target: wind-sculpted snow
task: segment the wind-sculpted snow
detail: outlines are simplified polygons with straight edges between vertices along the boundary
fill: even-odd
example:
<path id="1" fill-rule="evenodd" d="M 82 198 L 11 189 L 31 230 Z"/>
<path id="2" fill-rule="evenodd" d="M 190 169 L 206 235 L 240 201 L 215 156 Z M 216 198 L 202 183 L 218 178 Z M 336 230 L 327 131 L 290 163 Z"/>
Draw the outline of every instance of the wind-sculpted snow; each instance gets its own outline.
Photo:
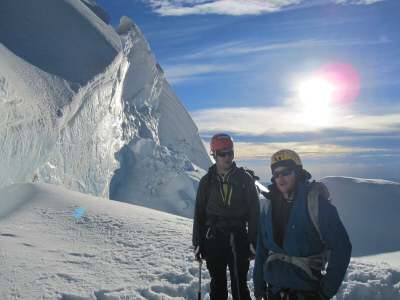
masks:
<path id="1" fill-rule="evenodd" d="M 70 84 L 83 86 L 96 75 L 104 70 L 114 59 L 120 50 L 120 42 L 113 29 L 90 10 L 88 2 L 84 3 L 78 0 L 64 0 L 60 1 L 46 0 L 33 0 L 29 1 L 19 0 L 1 0 L 0 5 L 0 40 L 3 45 L 16 56 L 46 73 L 64 79 Z M 92 4 L 92 9 L 95 10 L 96 6 Z M 56 102 L 57 98 L 52 100 Z"/>
<path id="2" fill-rule="evenodd" d="M 119 28 L 115 31 L 108 25 L 106 13 L 91 0 L 28 1 L 30 2 L 5 0 L 0 3 L 0 134 L 0 188 L 16 182 L 31 181 L 47 182 L 85 193 L 132 203 L 142 202 L 143 206 L 164 208 L 155 204 L 161 196 L 168 206 L 175 206 L 177 215 L 193 215 L 192 207 L 200 174 L 211 165 L 211 161 L 203 146 L 196 126 L 179 99 L 165 79 L 163 71 L 157 62 L 145 38 L 133 21 L 123 16 Z M 149 169 L 158 174 L 147 172 L 149 163 L 155 167 Z M 128 187 L 137 186 L 138 191 Z"/>
<path id="3" fill-rule="evenodd" d="M 83 299 L 197 299 L 198 273 L 198 263 L 194 261 L 191 243 L 192 220 L 174 215 L 142 207 L 95 197 L 47 184 L 38 183 L 12 185 L 0 190 L 0 259 L 2 263 L 2 279 L 0 283 L 0 299 L 64 299 L 68 300 Z M 336 300 L 400 300 L 400 269 L 394 265 L 368 262 L 353 258 Z M 204 263 L 202 270 L 202 291 L 203 299 L 209 299 L 209 275 Z M 252 261 L 248 279 L 248 283 L 252 294 L 253 288 L 251 277 L 254 267 Z M 79 208 L 84 212 L 78 217 L 73 213 Z M 400 253 L 393 253 L 393 257 L 400 257 Z"/>
<path id="4" fill-rule="evenodd" d="M 326 177 L 320 180 L 328 187 L 331 195 L 332 202 L 337 208 L 342 221 L 346 228 L 353 246 L 353 256 L 363 256 L 381 253 L 399 251 L 400 247 L 400 219 L 398 215 L 400 210 L 400 184 L 382 180 L 363 179 L 343 177 L 335 177 Z"/>
<path id="5" fill-rule="evenodd" d="M 0 187 L 23 180 L 30 172 L 48 163 L 54 152 L 55 144 L 60 144 L 63 129 L 69 126 L 91 97 L 80 90 L 99 73 L 104 72 L 117 56 L 121 48 L 121 43 L 117 34 L 94 14 L 81 1 L 23 1 L 6 0 L 0 2 L 0 80 L 3 84 L 0 96 L 0 114 L 2 121 L 0 132 L 0 148 L 2 155 L 0 162 Z M 76 136 L 74 141 L 78 146 L 76 151 L 80 150 L 79 144 L 87 143 L 89 138 L 78 140 Z M 70 155 L 72 149 L 66 147 L 58 156 Z M 67 163 L 58 172 L 67 173 L 72 165 Z M 31 174 L 28 179 L 39 178 L 39 174 Z M 51 181 L 64 181 L 59 176 Z M 88 131 L 85 135 L 90 136 L 94 132 Z M 86 116 L 85 123 L 93 117 Z M 51 163 L 51 167 L 59 167 Z M 89 87 L 96 83 L 90 82 Z M 47 177 L 54 177 L 49 173 Z"/>

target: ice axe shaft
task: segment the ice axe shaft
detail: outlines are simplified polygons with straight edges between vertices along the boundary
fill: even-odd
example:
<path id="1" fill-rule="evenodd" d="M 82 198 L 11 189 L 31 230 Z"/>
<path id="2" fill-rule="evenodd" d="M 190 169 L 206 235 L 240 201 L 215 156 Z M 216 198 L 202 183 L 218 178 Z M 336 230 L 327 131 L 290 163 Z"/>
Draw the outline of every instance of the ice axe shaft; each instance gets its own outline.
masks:
<path id="1" fill-rule="evenodd" d="M 240 300 L 239 283 L 238 275 L 237 264 L 236 246 L 234 239 L 234 235 L 235 234 L 231 233 L 231 238 L 230 243 L 231 241 L 232 250 L 234 258 L 234 274 L 236 278 L 236 282 L 237 288 L 238 299 Z"/>
<path id="2" fill-rule="evenodd" d="M 198 294 L 198 300 L 201 300 L 201 278 L 202 264 L 202 260 L 199 260 L 199 279 Z"/>

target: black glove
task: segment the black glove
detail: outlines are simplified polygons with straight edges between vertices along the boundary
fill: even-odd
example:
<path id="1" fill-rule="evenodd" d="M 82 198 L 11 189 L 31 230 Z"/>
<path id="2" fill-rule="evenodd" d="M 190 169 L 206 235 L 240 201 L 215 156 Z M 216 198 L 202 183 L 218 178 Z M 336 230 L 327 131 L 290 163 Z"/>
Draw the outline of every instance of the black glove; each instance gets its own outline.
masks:
<path id="1" fill-rule="evenodd" d="M 329 300 L 330 298 L 321 290 L 317 293 L 318 299 L 323 300 Z"/>
<path id="2" fill-rule="evenodd" d="M 198 245 L 196 246 L 195 247 L 194 252 L 195 260 L 199 262 L 201 262 L 205 257 L 203 251 L 204 249 Z"/>
<path id="3" fill-rule="evenodd" d="M 248 260 L 250 261 L 255 259 L 256 249 L 256 244 L 252 243 L 250 243 L 250 254 Z"/>
<path id="4" fill-rule="evenodd" d="M 316 293 L 314 292 L 303 292 L 302 294 L 305 300 L 329 300 L 330 298 L 324 294 L 322 290 Z"/>

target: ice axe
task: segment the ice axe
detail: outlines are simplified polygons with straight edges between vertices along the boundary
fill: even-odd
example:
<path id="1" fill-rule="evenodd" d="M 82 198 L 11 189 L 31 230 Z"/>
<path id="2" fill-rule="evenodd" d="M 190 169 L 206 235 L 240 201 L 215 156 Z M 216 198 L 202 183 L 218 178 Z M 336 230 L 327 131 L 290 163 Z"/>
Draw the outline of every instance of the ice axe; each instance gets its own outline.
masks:
<path id="1" fill-rule="evenodd" d="M 198 300 L 201 300 L 201 277 L 202 265 L 202 261 L 203 260 L 199 259 L 199 279 L 198 294 Z"/>
<path id="2" fill-rule="evenodd" d="M 234 274 L 236 278 L 236 282 L 237 288 L 238 299 L 240 300 L 239 282 L 238 276 L 237 263 L 236 247 L 234 233 L 231 233 L 230 241 L 231 247 L 232 245 L 232 250 L 234 258 Z"/>

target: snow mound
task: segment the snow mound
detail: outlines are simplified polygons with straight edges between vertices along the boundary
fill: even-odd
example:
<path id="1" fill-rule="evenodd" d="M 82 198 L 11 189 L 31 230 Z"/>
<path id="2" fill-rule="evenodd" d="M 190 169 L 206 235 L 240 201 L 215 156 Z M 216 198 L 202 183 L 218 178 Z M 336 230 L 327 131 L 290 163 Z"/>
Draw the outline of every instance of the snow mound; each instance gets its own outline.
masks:
<path id="1" fill-rule="evenodd" d="M 390 265 L 383 263 L 369 263 L 361 262 L 357 259 L 353 259 L 349 266 L 347 274 L 336 297 L 337 300 L 374 300 L 378 299 L 387 300 L 391 299 L 396 300 L 400 300 L 400 269 L 391 267 Z"/>
<path id="2" fill-rule="evenodd" d="M 333 203 L 337 208 L 340 216 L 349 234 L 353 247 L 353 257 L 371 255 L 382 253 L 399 251 L 400 247 L 400 219 L 397 214 L 400 210 L 400 184 L 393 182 L 381 180 L 363 179 L 344 177 L 330 177 L 326 177 L 321 180 L 329 189 Z"/>

